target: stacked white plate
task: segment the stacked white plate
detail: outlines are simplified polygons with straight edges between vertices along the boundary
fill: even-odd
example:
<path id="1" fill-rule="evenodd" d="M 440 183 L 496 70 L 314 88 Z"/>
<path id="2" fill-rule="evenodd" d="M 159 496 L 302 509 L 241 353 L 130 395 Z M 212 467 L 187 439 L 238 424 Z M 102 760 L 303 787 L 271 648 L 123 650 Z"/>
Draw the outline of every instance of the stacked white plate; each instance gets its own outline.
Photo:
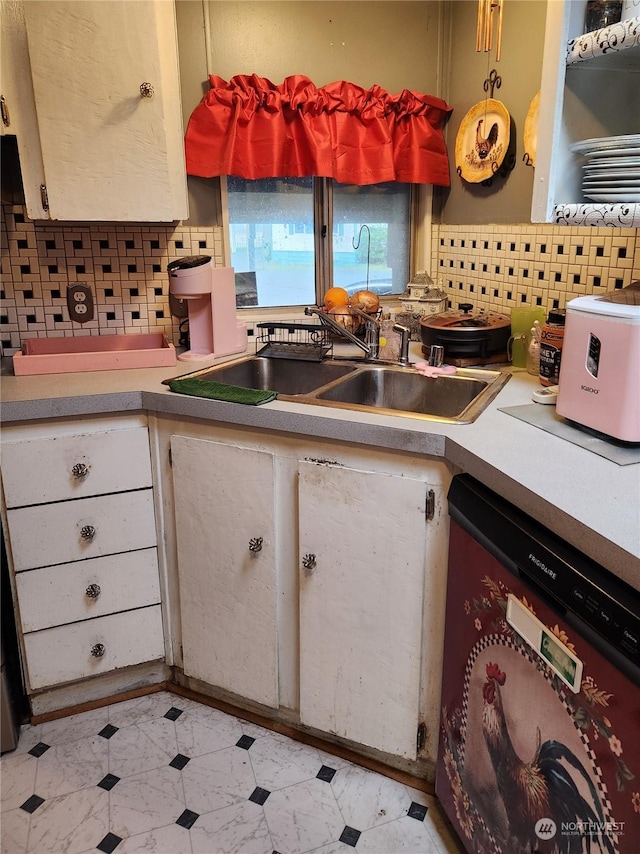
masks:
<path id="1" fill-rule="evenodd" d="M 609 204 L 622 202 L 629 203 L 640 203 L 640 134 L 589 139 L 578 142 L 570 146 L 571 152 L 584 156 L 587 162 L 583 165 L 582 191 L 586 199 Z"/>

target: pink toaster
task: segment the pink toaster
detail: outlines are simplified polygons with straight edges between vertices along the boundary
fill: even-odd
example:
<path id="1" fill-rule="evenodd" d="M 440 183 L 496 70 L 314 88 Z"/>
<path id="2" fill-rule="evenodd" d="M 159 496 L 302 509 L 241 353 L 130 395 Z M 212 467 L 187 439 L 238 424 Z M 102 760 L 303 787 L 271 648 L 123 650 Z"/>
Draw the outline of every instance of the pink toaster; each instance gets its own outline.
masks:
<path id="1" fill-rule="evenodd" d="M 579 297 L 568 302 L 559 379 L 559 388 L 556 409 L 558 414 L 576 423 L 621 441 L 640 443 L 640 280 L 626 287 L 603 295 Z"/>

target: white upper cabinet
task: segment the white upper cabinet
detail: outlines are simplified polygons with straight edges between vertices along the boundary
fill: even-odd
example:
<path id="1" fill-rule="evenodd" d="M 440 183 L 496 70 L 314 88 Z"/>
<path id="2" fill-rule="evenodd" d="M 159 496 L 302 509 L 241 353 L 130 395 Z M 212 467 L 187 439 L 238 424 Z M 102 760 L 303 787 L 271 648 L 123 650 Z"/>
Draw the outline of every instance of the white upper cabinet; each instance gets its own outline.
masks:
<path id="1" fill-rule="evenodd" d="M 187 198 L 174 3 L 167 0 L 31 0 L 23 4 L 26 44 L 16 26 L 12 44 L 15 61 L 30 69 L 30 82 L 22 90 L 17 103 L 8 105 L 18 141 L 28 214 L 33 218 L 91 221 L 172 221 L 187 217 Z M 33 88 L 36 122 L 29 118 L 30 84 Z M 34 126 L 41 152 L 39 161 Z M 14 9 L 10 20 L 20 20 Z"/>
<path id="2" fill-rule="evenodd" d="M 587 198 L 583 191 L 585 156 L 570 150 L 573 143 L 599 138 L 640 134 L 640 17 L 627 20 L 584 34 L 585 0 L 551 0 L 548 4 L 538 128 L 532 215 L 532 221 L 571 225 L 640 227 L 640 205 L 635 200 L 639 192 L 631 179 L 623 201 L 608 199 L 604 189 L 590 191 L 599 199 Z M 616 170 L 611 176 L 611 187 L 620 173 Z M 627 152 L 636 157 L 639 151 L 635 147 Z"/>

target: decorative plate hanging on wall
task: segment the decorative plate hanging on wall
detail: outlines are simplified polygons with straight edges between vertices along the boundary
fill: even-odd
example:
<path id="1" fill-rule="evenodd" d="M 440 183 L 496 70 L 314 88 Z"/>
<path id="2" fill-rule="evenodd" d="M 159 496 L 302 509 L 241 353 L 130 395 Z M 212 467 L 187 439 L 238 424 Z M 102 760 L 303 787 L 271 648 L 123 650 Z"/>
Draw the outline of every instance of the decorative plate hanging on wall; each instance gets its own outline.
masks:
<path id="1" fill-rule="evenodd" d="M 500 167 L 508 149 L 510 138 L 510 115 L 503 103 L 492 98 L 488 98 L 474 105 L 462 120 L 456 139 L 455 153 L 456 169 L 463 179 L 470 183 L 479 183 L 492 177 Z"/>
<path id="2" fill-rule="evenodd" d="M 540 94 L 539 90 L 532 100 L 528 110 L 524 125 L 524 148 L 526 161 L 527 165 L 535 166 L 536 160 L 539 110 Z"/>

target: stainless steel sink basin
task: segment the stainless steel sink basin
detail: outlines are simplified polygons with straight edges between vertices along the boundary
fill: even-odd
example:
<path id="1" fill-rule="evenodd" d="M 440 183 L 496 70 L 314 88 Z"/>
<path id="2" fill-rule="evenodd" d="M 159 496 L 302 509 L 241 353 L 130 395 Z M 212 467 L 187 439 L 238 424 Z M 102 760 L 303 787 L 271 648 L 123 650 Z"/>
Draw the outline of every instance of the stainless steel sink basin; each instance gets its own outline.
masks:
<path id="1" fill-rule="evenodd" d="M 459 419 L 464 412 L 487 388 L 488 382 L 483 379 L 454 375 L 429 379 L 416 372 L 410 372 L 405 369 L 371 368 L 359 372 L 317 395 L 318 399 L 369 408 L 402 411 L 448 419 Z"/>
<path id="2" fill-rule="evenodd" d="M 387 363 L 372 363 L 355 360 L 325 359 L 321 362 L 253 356 L 190 374 L 203 379 L 253 389 L 277 391 L 279 400 L 364 412 L 394 415 L 446 423 L 469 423 L 475 420 L 511 377 L 508 373 L 491 370 L 462 368 L 454 375 L 427 378 L 411 368 Z"/>
<path id="3" fill-rule="evenodd" d="M 200 378 L 245 388 L 274 391 L 281 395 L 291 396 L 308 394 L 356 370 L 356 366 L 351 363 L 327 361 L 312 361 L 262 357 L 256 356 L 232 363 L 223 365 L 193 374 Z"/>

